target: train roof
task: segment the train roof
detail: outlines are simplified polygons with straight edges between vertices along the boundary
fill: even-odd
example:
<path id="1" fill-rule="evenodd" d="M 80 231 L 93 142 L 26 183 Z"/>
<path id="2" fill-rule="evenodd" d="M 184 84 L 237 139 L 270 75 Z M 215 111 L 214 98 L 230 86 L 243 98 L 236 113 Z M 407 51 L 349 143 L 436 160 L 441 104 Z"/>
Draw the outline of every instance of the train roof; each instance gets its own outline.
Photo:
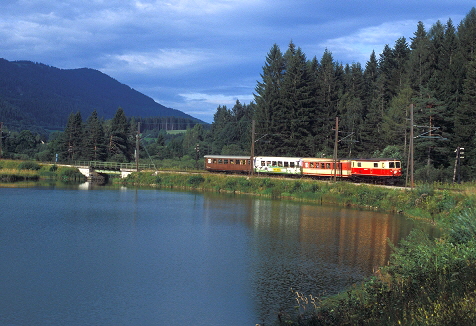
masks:
<path id="1" fill-rule="evenodd" d="M 252 157 L 248 156 L 242 156 L 224 155 L 206 155 L 203 157 L 208 158 L 226 159 L 240 159 L 244 160 L 248 159 L 248 160 Z"/>
<path id="2" fill-rule="evenodd" d="M 257 159 L 274 160 L 300 160 L 303 158 L 299 157 L 283 157 L 265 156 L 253 156 Z"/>
<path id="3" fill-rule="evenodd" d="M 317 158 L 309 157 L 305 157 L 301 159 L 303 160 L 310 161 L 330 162 L 332 162 L 335 160 L 332 158 Z M 338 162 L 349 161 L 352 159 L 337 159 Z"/>
<path id="4" fill-rule="evenodd" d="M 351 159 L 349 160 L 356 161 L 368 161 L 373 162 L 390 161 L 400 161 L 399 159 L 391 158 L 372 158 L 368 159 Z"/>

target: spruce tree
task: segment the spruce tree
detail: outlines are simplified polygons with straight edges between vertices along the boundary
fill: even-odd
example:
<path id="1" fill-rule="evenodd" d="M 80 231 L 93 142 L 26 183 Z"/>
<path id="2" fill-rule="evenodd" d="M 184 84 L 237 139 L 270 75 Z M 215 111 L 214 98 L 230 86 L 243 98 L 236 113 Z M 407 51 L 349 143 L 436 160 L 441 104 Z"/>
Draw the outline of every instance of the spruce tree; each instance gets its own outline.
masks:
<path id="1" fill-rule="evenodd" d="M 430 79 L 431 75 L 430 46 L 430 41 L 429 39 L 423 23 L 420 21 L 417 27 L 417 31 L 413 34 L 416 36 L 410 39 L 412 40 L 411 47 L 412 51 L 411 52 L 409 62 L 409 73 L 411 86 L 414 91 L 421 96 L 422 87 L 426 87 Z"/>
<path id="2" fill-rule="evenodd" d="M 80 158 L 81 154 L 83 138 L 83 131 L 82 118 L 80 112 L 75 113 L 71 113 L 68 120 L 65 130 L 63 134 L 63 150 L 61 154 L 61 158 L 65 159 L 69 162 L 72 162 Z"/>
<path id="3" fill-rule="evenodd" d="M 463 164 L 469 166 L 474 166 L 476 163 L 476 130 L 475 126 L 476 116 L 476 55 L 468 64 L 466 69 L 467 73 L 464 83 L 462 101 L 457 108 L 454 116 L 455 122 L 455 145 L 459 147 L 464 147 L 468 158 L 462 161 Z M 476 176 L 476 170 L 472 169 L 471 171 L 473 180 Z"/>
<path id="4" fill-rule="evenodd" d="M 257 142 L 255 146 L 256 152 L 265 155 L 275 155 L 279 149 L 279 138 L 276 137 L 279 135 L 282 121 L 278 120 L 283 116 L 284 106 L 282 95 L 282 86 L 285 70 L 285 65 L 283 55 L 278 45 L 274 44 L 266 58 L 266 62 L 261 75 L 262 81 L 258 83 L 255 89 L 255 95 L 256 109 L 255 113 L 256 127 L 255 131 Z"/>
<path id="5" fill-rule="evenodd" d="M 133 150 L 134 146 L 130 141 L 130 133 L 128 121 L 122 108 L 118 108 L 114 117 L 111 122 L 110 129 L 108 137 L 108 151 L 109 159 L 114 161 L 123 162 L 130 162 L 133 157 Z"/>
<path id="6" fill-rule="evenodd" d="M 334 142 L 333 137 L 333 129 L 335 125 L 335 119 L 337 116 L 338 94 L 342 80 L 338 79 L 343 76 L 342 68 L 335 63 L 331 52 L 326 49 L 321 59 L 318 69 L 318 90 L 315 102 L 316 102 L 317 128 L 316 143 L 318 146 L 318 151 L 323 155 L 329 156 L 332 155 Z"/>
<path id="7" fill-rule="evenodd" d="M 86 121 L 83 148 L 83 158 L 87 160 L 99 161 L 103 161 L 107 158 L 107 153 L 105 139 L 104 129 L 101 121 L 99 120 L 98 115 L 96 110 L 94 110 Z"/>
<path id="8" fill-rule="evenodd" d="M 284 55 L 286 71 L 281 88 L 283 101 L 283 109 L 277 116 L 277 125 L 279 132 L 278 138 L 281 145 L 278 155 L 295 156 L 309 156 L 311 154 L 307 145 L 312 137 L 311 130 L 312 119 L 311 114 L 312 109 L 310 106 L 310 81 L 306 58 L 300 47 L 296 49 L 295 45 L 291 42 L 288 49 Z"/>

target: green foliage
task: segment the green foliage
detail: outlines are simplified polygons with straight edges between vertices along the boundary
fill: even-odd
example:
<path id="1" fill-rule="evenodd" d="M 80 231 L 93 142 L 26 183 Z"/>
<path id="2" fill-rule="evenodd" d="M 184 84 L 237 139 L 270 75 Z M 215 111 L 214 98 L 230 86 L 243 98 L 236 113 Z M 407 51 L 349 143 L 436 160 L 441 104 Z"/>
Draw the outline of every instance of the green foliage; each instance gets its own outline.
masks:
<path id="1" fill-rule="evenodd" d="M 194 187 L 197 187 L 206 180 L 204 178 L 202 175 L 193 175 L 189 177 L 187 181 L 188 184 Z"/>
<path id="2" fill-rule="evenodd" d="M 313 306 L 305 312 L 301 310 L 298 315 L 287 320 L 287 324 L 298 325 L 468 325 L 473 325 L 476 321 L 475 297 L 476 289 L 476 248 L 475 241 L 457 245 L 441 239 L 430 240 L 422 231 L 414 230 L 399 246 L 395 247 L 388 266 L 380 268 L 373 278 L 362 284 L 357 285 L 340 295 L 326 299 L 312 300 Z"/>
<path id="3" fill-rule="evenodd" d="M 86 177 L 76 168 L 64 167 L 62 167 L 57 170 L 58 179 L 64 181 L 85 181 Z"/>
<path id="4" fill-rule="evenodd" d="M 456 215 L 453 219 L 452 226 L 449 232 L 450 241 L 459 244 L 463 243 L 467 243 L 471 241 L 476 242 L 476 211 L 473 209 L 467 209 L 460 213 Z"/>
<path id="5" fill-rule="evenodd" d="M 36 171 L 40 169 L 41 167 L 38 163 L 29 161 L 25 161 L 27 162 L 23 162 L 18 165 L 18 169 L 23 170 L 36 170 Z"/>

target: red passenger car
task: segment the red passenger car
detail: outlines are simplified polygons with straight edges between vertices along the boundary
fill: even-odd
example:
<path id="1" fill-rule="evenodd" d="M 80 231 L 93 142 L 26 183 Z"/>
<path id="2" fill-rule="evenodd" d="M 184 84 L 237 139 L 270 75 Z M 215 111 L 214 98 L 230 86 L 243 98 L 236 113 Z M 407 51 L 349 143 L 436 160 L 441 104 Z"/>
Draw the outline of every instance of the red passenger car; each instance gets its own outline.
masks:
<path id="1" fill-rule="evenodd" d="M 251 172 L 252 167 L 251 165 L 250 156 L 238 156 L 216 155 L 205 155 L 205 169 L 209 171 L 223 172 L 240 173 L 246 173 Z"/>
<path id="2" fill-rule="evenodd" d="M 384 180 L 395 179 L 402 175 L 401 163 L 399 160 L 391 159 L 359 159 L 355 160 L 352 160 L 352 169 L 351 167 L 352 178 L 358 180 Z"/>
<path id="3" fill-rule="evenodd" d="M 302 174 L 306 176 L 312 176 L 320 178 L 330 178 L 335 176 L 338 178 L 349 178 L 351 175 L 351 160 L 338 160 L 336 163 L 333 159 L 327 158 L 302 158 Z"/>

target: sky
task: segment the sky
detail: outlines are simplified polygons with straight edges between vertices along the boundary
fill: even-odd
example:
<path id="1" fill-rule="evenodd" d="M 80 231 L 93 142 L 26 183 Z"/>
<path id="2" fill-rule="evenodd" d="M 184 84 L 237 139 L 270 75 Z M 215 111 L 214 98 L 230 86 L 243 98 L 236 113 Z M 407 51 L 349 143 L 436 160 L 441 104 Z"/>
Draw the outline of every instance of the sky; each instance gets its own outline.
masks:
<path id="1" fill-rule="evenodd" d="M 2 0 L 0 4 L 0 57 L 10 61 L 27 60 L 65 69 L 84 68 L 96 69 L 150 97 L 164 106 L 177 109 L 210 123 L 219 104 L 231 108 L 237 100 L 246 105 L 255 99 L 253 94 L 271 47 L 276 43 L 284 53 L 291 41 L 305 53 L 308 59 L 316 57 L 319 61 L 326 49 L 332 53 L 334 60 L 343 64 L 361 63 L 364 68 L 373 50 L 379 56 L 386 44 L 393 47 L 397 38 L 404 37 L 410 43 L 419 21 L 423 22 L 427 30 L 439 20 L 445 25 L 450 18 L 456 27 L 476 4 L 476 0 L 297 0 Z"/>

